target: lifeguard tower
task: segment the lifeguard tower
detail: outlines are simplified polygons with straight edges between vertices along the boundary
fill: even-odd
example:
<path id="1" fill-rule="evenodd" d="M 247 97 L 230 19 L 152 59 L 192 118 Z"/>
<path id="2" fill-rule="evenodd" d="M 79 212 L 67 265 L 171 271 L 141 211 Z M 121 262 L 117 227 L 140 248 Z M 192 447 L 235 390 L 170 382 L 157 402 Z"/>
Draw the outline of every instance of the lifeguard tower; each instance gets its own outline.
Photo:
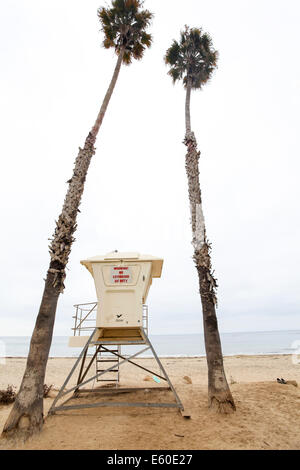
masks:
<path id="1" fill-rule="evenodd" d="M 109 406 L 129 406 L 162 407 L 177 408 L 185 418 L 190 416 L 185 412 L 181 401 L 151 343 L 148 336 L 148 309 L 146 301 L 153 278 L 161 277 L 163 259 L 148 255 L 143 255 L 136 252 L 113 252 L 83 260 L 80 263 L 86 267 L 94 279 L 97 296 L 97 302 L 86 304 L 76 304 L 75 309 L 73 335 L 69 340 L 69 346 L 83 349 L 50 409 L 48 414 L 53 414 L 57 411 L 88 407 Z M 73 397 L 77 397 L 84 393 L 95 392 L 103 395 L 109 393 L 113 395 L 133 391 L 148 390 L 152 387 L 126 388 L 120 387 L 120 366 L 127 362 L 151 374 L 155 382 L 165 381 L 168 387 L 155 387 L 155 389 L 171 390 L 175 398 L 175 403 L 125 402 L 107 402 L 103 401 L 91 404 L 69 405 L 56 405 L 61 398 L 73 392 Z M 150 349 L 160 369 L 160 375 L 131 360 Z M 130 356 L 124 356 L 121 352 L 121 345 L 131 346 L 147 345 L 143 349 Z M 92 389 L 84 387 L 88 383 L 94 381 L 101 382 L 109 382 L 110 387 L 114 384 L 114 388 L 101 387 Z M 66 391 L 67 385 L 80 363 L 80 368 L 76 385 Z M 96 363 L 96 374 L 91 377 L 86 378 L 93 363 Z M 89 348 L 96 348 L 94 353 L 90 359 L 88 354 Z"/>

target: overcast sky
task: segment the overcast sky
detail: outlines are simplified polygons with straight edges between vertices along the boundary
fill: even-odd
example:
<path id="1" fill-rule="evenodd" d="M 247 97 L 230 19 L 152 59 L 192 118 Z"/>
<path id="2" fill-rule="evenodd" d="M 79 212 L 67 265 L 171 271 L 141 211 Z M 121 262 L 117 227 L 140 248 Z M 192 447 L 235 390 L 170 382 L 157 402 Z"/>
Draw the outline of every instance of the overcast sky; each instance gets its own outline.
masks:
<path id="1" fill-rule="evenodd" d="M 78 221 L 78 228 L 68 267 L 65 291 L 58 302 L 55 335 L 69 335 L 72 325 L 72 304 L 96 300 L 93 278 L 80 263 L 81 259 L 112 251 L 136 251 L 164 257 L 163 278 L 154 280 L 148 298 L 151 334 L 202 332 L 202 317 L 196 269 L 193 264 L 185 163 L 184 130 L 184 91 L 181 84 L 173 85 L 163 61 L 165 52 L 184 26 L 201 27 L 212 36 L 214 46 L 219 52 L 219 64 L 209 84 L 200 92 L 192 92 L 192 124 L 201 152 L 200 167 L 204 212 L 208 237 L 212 244 L 212 260 L 218 282 L 218 316 L 220 332 L 300 329 L 299 267 L 300 263 L 299 180 L 299 109 L 300 105 L 299 22 L 300 5 L 298 0 L 210 0 L 147 0 L 144 5 L 156 15 L 151 28 L 155 41 L 142 60 L 122 69 L 97 141 L 97 151 L 90 166 Z M 0 335 L 31 335 L 40 302 L 49 261 L 48 242 L 61 209 L 76 155 L 94 122 L 111 77 L 116 59 L 112 50 L 101 48 L 102 35 L 96 12 L 105 3 L 100 0 L 50 0 L 1 0 L 0 5 L 1 127 L 1 304 Z"/>

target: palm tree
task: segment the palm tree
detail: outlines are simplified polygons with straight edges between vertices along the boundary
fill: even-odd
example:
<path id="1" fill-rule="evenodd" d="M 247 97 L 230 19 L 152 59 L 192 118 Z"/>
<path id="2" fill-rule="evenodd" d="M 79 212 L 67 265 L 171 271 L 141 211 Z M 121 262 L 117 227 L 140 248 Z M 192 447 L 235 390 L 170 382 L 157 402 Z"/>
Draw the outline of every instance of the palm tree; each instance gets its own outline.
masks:
<path id="1" fill-rule="evenodd" d="M 112 78 L 95 123 L 87 137 L 83 148 L 79 148 L 72 177 L 68 180 L 69 185 L 61 213 L 56 223 L 55 231 L 49 248 L 50 256 L 50 263 L 46 278 L 44 291 L 38 315 L 31 339 L 30 348 L 25 371 L 19 392 L 13 407 L 3 429 L 2 437 L 18 436 L 27 437 L 41 429 L 43 424 L 43 390 L 45 373 L 52 337 L 58 298 L 64 289 L 64 280 L 66 276 L 66 267 L 74 239 L 73 235 L 77 227 L 76 221 L 85 181 L 91 159 L 95 152 L 94 144 L 119 74 L 122 63 L 129 64 L 135 59 L 141 59 L 146 48 L 152 44 L 152 36 L 146 32 L 153 16 L 151 12 L 142 9 L 144 1 L 136 0 L 113 0 L 110 8 L 100 8 L 97 12 L 105 38 L 102 45 L 106 48 L 114 48 L 118 58 Z"/>
<path id="2" fill-rule="evenodd" d="M 184 143 L 187 147 L 186 162 L 185 162 L 187 176 L 192 228 L 194 253 L 193 259 L 198 273 L 203 316 L 205 343 L 208 368 L 208 388 L 209 406 L 226 413 L 235 410 L 234 402 L 226 378 L 224 370 L 222 352 L 216 313 L 216 292 L 217 284 L 212 271 L 210 254 L 211 246 L 207 239 L 202 207 L 202 202 L 199 178 L 199 168 L 198 164 L 200 153 L 197 149 L 197 144 L 195 136 L 191 130 L 190 107 L 191 89 L 200 89 L 209 79 L 217 64 L 218 54 L 213 48 L 210 36 L 198 28 L 190 28 L 186 26 L 180 35 L 180 42 L 174 41 L 164 57 L 166 64 L 170 66 L 168 73 L 172 78 L 174 83 L 178 80 L 182 80 L 186 91 L 185 115 L 186 129 Z"/>

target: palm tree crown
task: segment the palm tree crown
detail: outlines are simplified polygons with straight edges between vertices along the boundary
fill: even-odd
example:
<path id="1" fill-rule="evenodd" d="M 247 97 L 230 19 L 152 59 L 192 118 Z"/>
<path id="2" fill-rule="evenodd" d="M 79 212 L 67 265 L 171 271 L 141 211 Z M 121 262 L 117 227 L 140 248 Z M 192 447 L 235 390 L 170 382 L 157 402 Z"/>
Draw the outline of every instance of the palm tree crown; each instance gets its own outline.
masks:
<path id="1" fill-rule="evenodd" d="M 113 47 L 118 55 L 124 48 L 123 63 L 130 64 L 133 58 L 138 60 L 142 58 L 145 48 L 151 46 L 152 40 L 152 36 L 145 31 L 153 18 L 153 14 L 147 10 L 140 10 L 144 2 L 141 0 L 112 0 L 112 8 L 99 8 L 97 13 L 105 36 L 103 44 L 106 49 Z"/>
<path id="2" fill-rule="evenodd" d="M 203 33 L 201 28 L 190 28 L 186 25 L 184 30 L 180 32 L 180 42 L 174 40 L 170 48 L 168 49 L 164 58 L 166 64 L 171 66 L 168 73 L 172 78 L 174 83 L 178 80 L 183 79 L 184 86 L 187 87 L 188 81 L 191 85 L 191 88 L 198 89 L 208 81 L 217 65 L 218 52 L 213 49 L 211 38 L 208 33 Z"/>

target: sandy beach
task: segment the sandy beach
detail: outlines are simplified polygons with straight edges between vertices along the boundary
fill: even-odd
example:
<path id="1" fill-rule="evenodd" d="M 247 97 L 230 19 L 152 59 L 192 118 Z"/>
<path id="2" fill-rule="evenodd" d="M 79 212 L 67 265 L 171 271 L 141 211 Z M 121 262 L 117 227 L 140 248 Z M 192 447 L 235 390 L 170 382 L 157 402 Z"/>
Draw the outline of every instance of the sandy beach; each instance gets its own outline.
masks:
<path id="1" fill-rule="evenodd" d="M 207 408 L 207 367 L 205 358 L 163 358 L 162 362 L 170 377 L 181 400 L 191 415 L 191 419 L 184 419 L 178 410 L 170 408 L 104 407 L 62 411 L 47 417 L 47 413 L 57 391 L 51 392 L 51 398 L 44 399 L 45 422 L 42 433 L 23 444 L 18 444 L 18 449 L 119 449 L 170 449 L 300 449 L 300 386 L 277 384 L 276 377 L 300 382 L 300 364 L 293 364 L 291 355 L 262 355 L 260 356 L 229 356 L 224 358 L 225 369 L 237 409 L 236 413 L 229 415 L 216 414 Z M 145 390 L 105 398 L 106 401 L 120 401 L 175 402 L 171 391 L 154 390 L 163 385 L 154 381 L 152 375 L 129 364 L 125 364 L 121 369 L 121 387 L 149 387 Z M 76 359 L 71 358 L 49 358 L 45 382 L 58 391 Z M 24 370 L 25 358 L 7 358 L 4 364 L 0 364 L 0 389 L 5 389 L 8 385 L 19 386 Z M 92 403 L 99 400 L 99 396 L 95 394 L 86 397 L 74 398 L 68 404 Z M 136 359 L 138 364 L 155 371 L 159 372 L 153 359 Z M 1 430 L 12 406 L 0 406 L 0 426 Z M 3 439 L 0 443 L 0 448 L 7 449 L 7 444 Z M 77 376 L 74 375 L 70 386 L 76 383 Z M 94 387 L 98 387 L 102 384 L 95 382 Z"/>

